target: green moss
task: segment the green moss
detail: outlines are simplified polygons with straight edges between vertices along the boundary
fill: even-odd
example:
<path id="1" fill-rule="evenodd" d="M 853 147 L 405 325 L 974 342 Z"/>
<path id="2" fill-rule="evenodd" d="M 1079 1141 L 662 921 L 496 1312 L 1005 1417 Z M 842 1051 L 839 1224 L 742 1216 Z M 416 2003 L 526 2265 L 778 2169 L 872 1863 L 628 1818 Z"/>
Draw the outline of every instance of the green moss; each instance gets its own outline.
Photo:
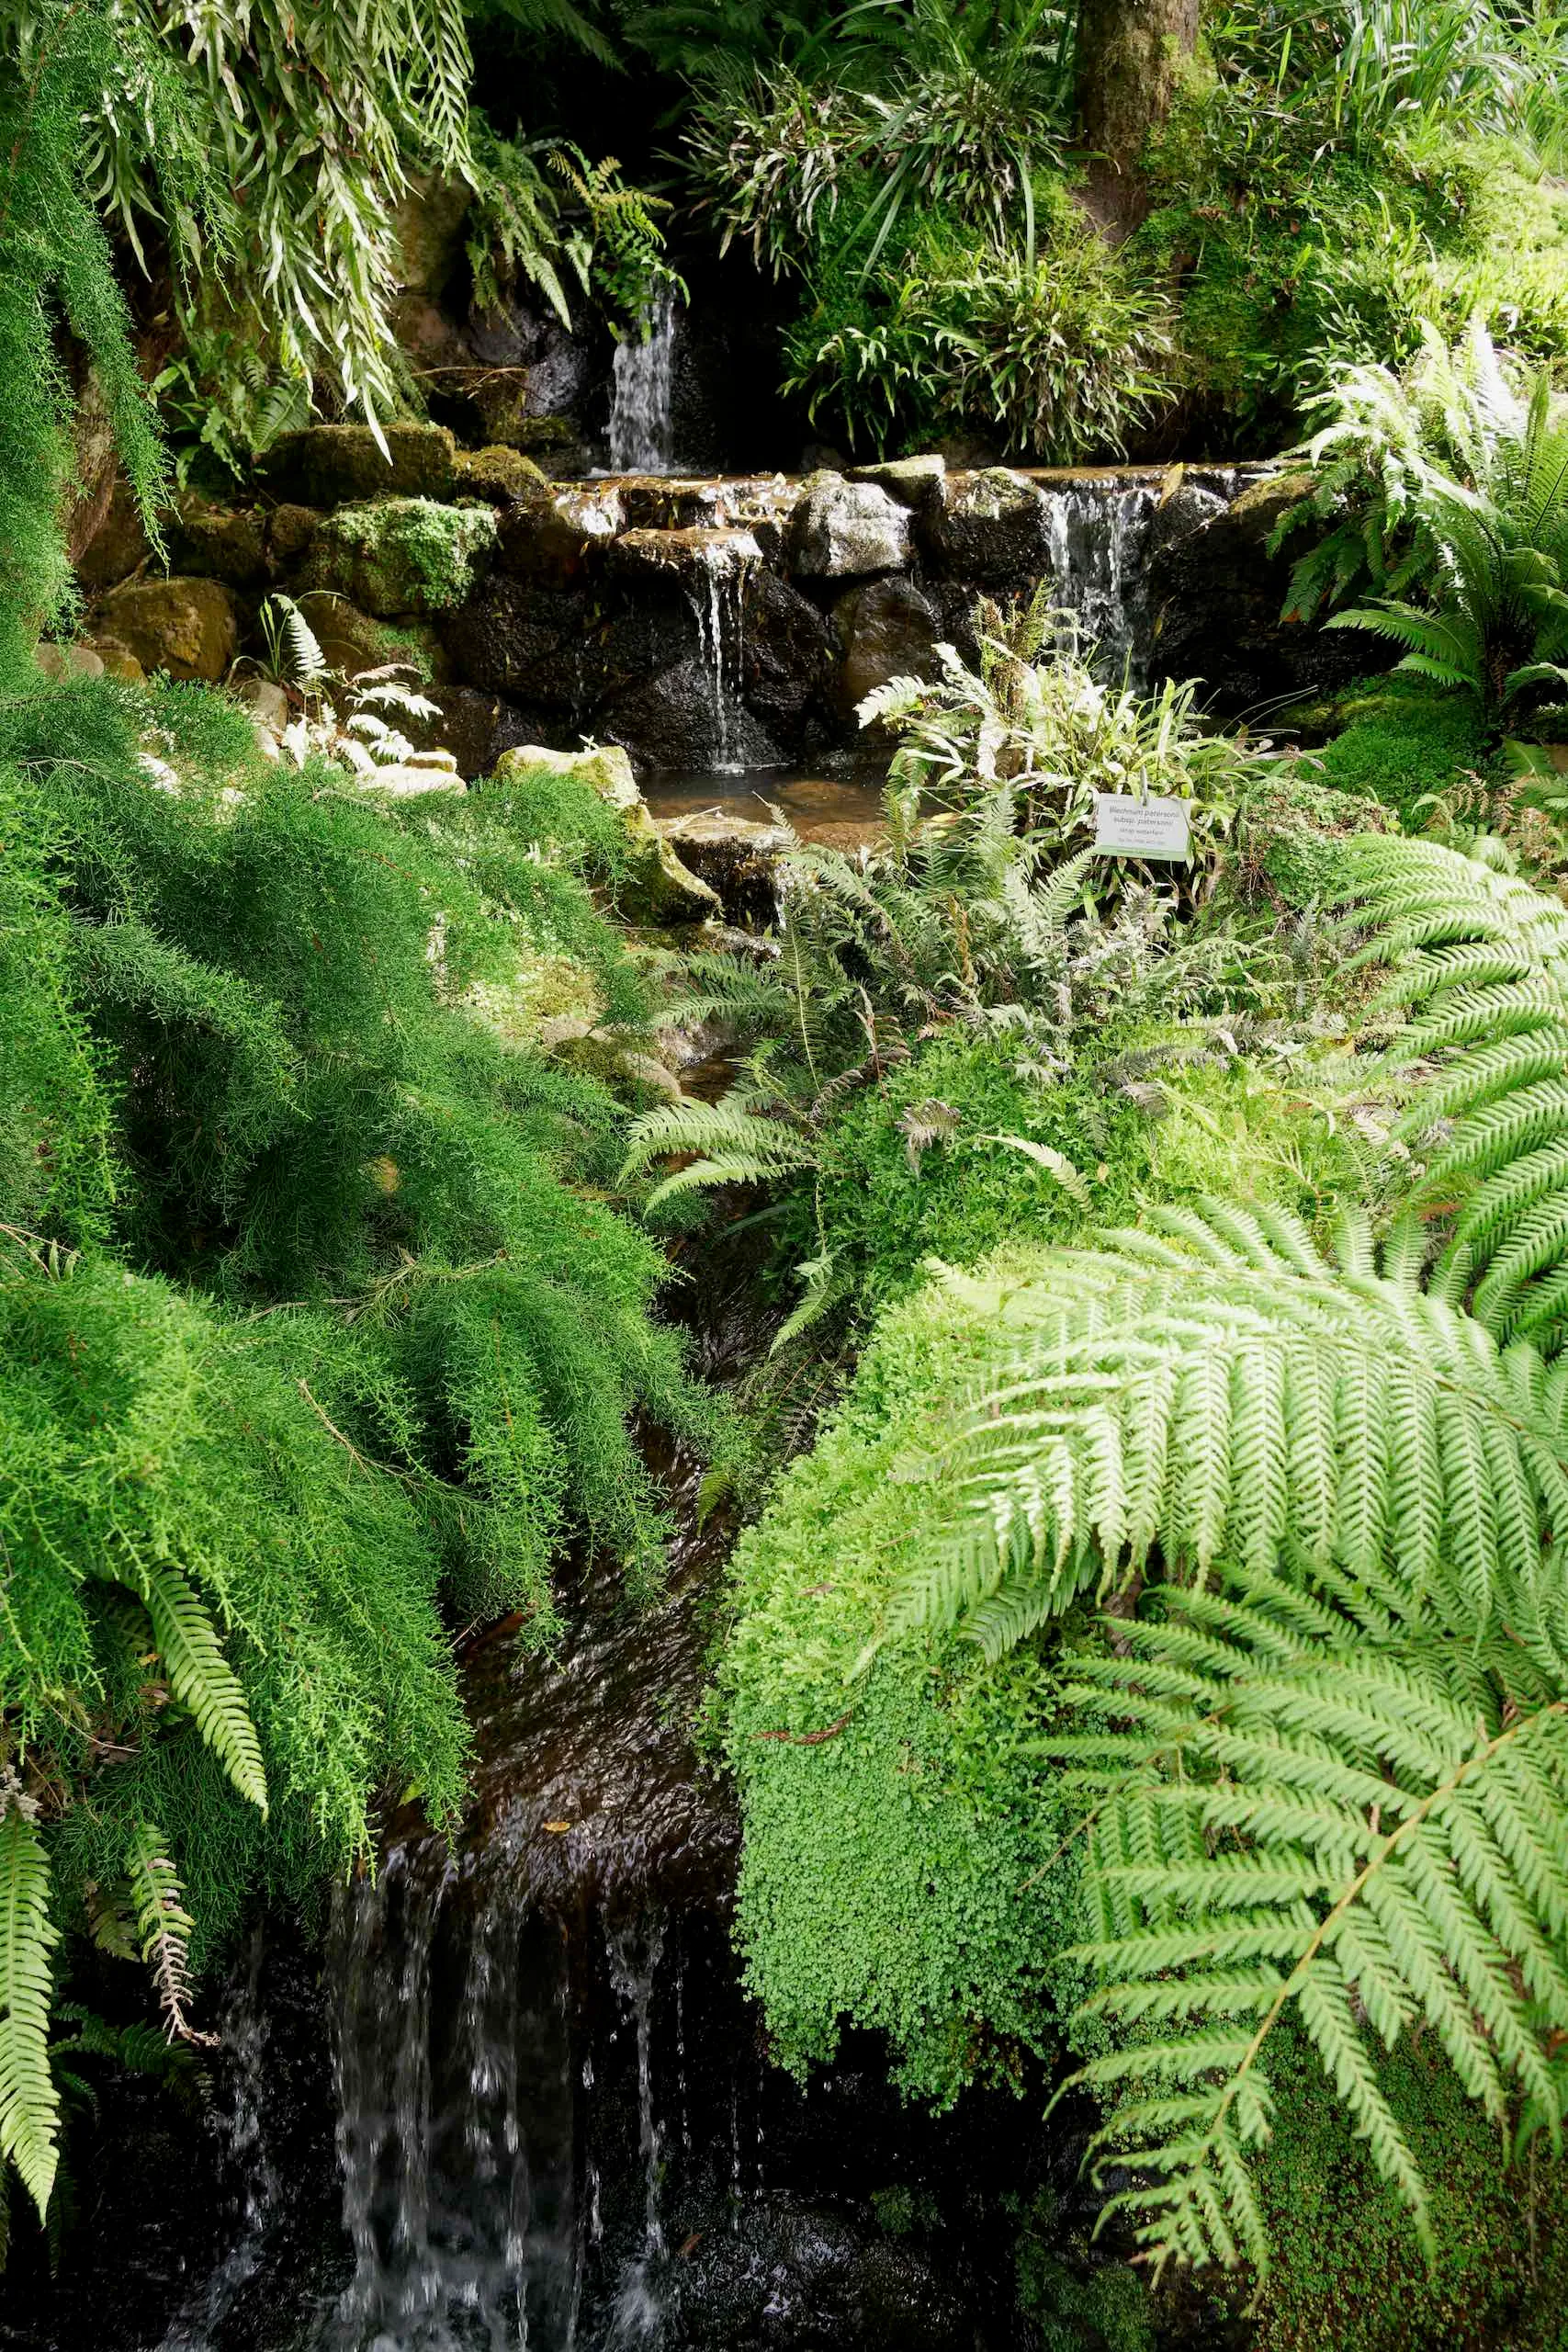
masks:
<path id="1" fill-rule="evenodd" d="M 1273 2061 L 1280 2101 L 1276 2132 L 1258 2169 L 1259 2188 L 1276 2256 L 1261 2297 L 1256 2352 L 1563 2352 L 1568 2337 L 1568 2168 L 1542 2147 L 1512 2168 L 1505 2165 L 1495 2132 L 1464 2094 L 1438 2052 L 1402 2046 L 1386 2066 L 1383 2085 L 1430 2191 L 1438 2258 L 1429 2270 L 1408 2218 L 1347 2126 L 1340 2102 L 1303 2044 Z"/>
<path id="2" fill-rule="evenodd" d="M 1472 695 L 1437 691 L 1417 679 L 1394 676 L 1371 681 L 1340 697 L 1337 709 L 1341 730 L 1314 758 L 1322 782 L 1338 790 L 1374 798 L 1396 812 L 1405 826 L 1419 831 L 1430 818 L 1429 797 L 1449 794 L 1488 760 L 1490 750 L 1483 715 Z"/>
<path id="3" fill-rule="evenodd" d="M 1096 2257 L 1088 2225 L 1065 2228 L 1058 2199 L 1051 2190 L 1043 2188 L 1031 2205 L 1019 2236 L 1017 2251 L 1017 2296 L 1020 2312 L 1032 2323 L 1042 2352 L 1155 2352 L 1154 2305 L 1145 2276 L 1125 2265 Z"/>
<path id="4" fill-rule="evenodd" d="M 461 603 L 468 594 L 481 562 L 496 544 L 496 522 L 489 505 L 453 506 L 418 498 L 395 498 L 340 509 L 319 525 L 303 578 L 307 589 L 337 592 L 377 616 L 438 612 Z"/>
<path id="5" fill-rule="evenodd" d="M 778 2056 L 795 2066 L 832 2054 L 843 2021 L 886 2031 L 905 2086 L 937 2098 L 951 2098 L 974 2073 L 1005 2071 L 1012 2046 L 1039 2047 L 1049 2029 L 1041 1973 L 1066 1936 L 1074 1887 L 1070 1871 L 1044 1869 L 1069 1824 L 1029 1745 L 1055 1689 L 1051 1667 L 1027 1649 L 979 1678 L 964 1645 L 908 1641 L 886 1648 L 865 1674 L 855 1672 L 865 1644 L 877 1634 L 904 1541 L 931 1516 L 944 1476 L 929 1449 L 965 1387 L 984 1329 L 971 1309 L 930 1291 L 886 1319 L 846 1405 L 809 1455 L 786 1472 L 765 1519 L 740 1540 L 733 1568 L 736 1619 L 723 1678 L 723 1734 L 746 1811 L 739 1928 L 749 1983 L 763 2002 Z"/>

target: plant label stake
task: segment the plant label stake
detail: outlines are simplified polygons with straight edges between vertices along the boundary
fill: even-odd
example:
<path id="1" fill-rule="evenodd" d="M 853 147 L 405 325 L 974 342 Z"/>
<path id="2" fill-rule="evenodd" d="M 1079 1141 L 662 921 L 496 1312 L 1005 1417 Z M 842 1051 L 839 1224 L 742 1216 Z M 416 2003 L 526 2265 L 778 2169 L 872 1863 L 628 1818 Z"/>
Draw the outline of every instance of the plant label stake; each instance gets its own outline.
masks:
<path id="1" fill-rule="evenodd" d="M 1173 861 L 1188 861 L 1191 857 L 1188 803 L 1178 798 L 1113 794 L 1095 794 L 1095 851 L 1102 854 Z"/>

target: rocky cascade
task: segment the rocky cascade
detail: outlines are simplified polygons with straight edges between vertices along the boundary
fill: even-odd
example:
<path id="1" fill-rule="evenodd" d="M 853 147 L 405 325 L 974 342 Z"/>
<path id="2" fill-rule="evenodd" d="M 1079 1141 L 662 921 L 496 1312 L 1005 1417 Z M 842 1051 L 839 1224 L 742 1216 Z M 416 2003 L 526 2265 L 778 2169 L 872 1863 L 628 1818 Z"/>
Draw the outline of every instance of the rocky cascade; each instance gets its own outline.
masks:
<path id="1" fill-rule="evenodd" d="M 1042 584 L 1113 675 L 1200 677 L 1222 715 L 1336 684 L 1371 665 L 1362 639 L 1280 626 L 1284 565 L 1266 546 L 1293 485 L 1264 469 L 1194 466 L 1061 473 L 952 469 L 934 455 L 840 472 L 703 479 L 636 473 L 556 483 L 513 447 L 462 451 L 444 428 L 392 426 L 385 454 L 362 427 L 319 426 L 284 436 L 266 459 L 253 502 L 231 507 L 186 494 L 170 529 L 170 577 L 162 577 L 118 505 L 83 561 L 94 596 L 89 652 L 123 674 L 162 667 L 176 677 L 221 677 L 240 648 L 255 648 L 259 606 L 276 590 L 297 597 L 333 667 L 350 675 L 391 660 L 417 666 L 442 707 L 435 737 L 467 778 L 486 775 L 512 744 L 571 748 L 584 737 L 626 747 L 639 773 L 705 775 L 795 767 L 855 741 L 857 703 L 896 674 L 931 675 L 943 641 L 974 659 L 976 600 L 1030 595 Z M 628 420 L 649 388 L 628 380 Z M 658 356 L 652 341 L 636 348 L 645 373 Z"/>

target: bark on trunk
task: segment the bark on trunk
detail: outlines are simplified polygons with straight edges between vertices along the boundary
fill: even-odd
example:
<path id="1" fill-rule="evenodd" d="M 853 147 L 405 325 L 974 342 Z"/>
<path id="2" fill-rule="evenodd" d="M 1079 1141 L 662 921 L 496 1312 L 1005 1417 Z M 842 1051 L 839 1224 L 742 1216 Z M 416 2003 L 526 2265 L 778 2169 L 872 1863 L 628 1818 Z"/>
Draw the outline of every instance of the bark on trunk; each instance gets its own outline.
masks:
<path id="1" fill-rule="evenodd" d="M 1093 154 L 1089 191 L 1091 207 L 1108 227 L 1124 232 L 1138 220 L 1147 199 L 1140 164 L 1145 140 L 1168 112 L 1185 61 L 1192 55 L 1197 40 L 1199 0 L 1079 0 L 1077 106 L 1084 142 Z"/>

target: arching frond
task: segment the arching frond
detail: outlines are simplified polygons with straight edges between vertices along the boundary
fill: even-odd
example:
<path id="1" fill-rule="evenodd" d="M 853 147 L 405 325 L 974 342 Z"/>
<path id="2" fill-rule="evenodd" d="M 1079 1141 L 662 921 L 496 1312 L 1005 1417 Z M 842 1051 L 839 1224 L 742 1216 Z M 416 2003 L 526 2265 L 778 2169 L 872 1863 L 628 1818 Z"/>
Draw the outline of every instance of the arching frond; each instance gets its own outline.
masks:
<path id="1" fill-rule="evenodd" d="M 1293 1559 L 1368 1579 L 1390 1570 L 1416 1590 L 1448 1566 L 1461 1577 L 1478 1627 L 1492 1622 L 1504 1574 L 1561 1581 L 1557 1566 L 1540 1560 L 1542 1532 L 1568 1522 L 1568 1424 L 1561 1395 L 1541 1381 L 1539 1353 L 1523 1341 L 1503 1349 L 1479 1321 L 1416 1283 L 1420 1253 L 1399 1235 L 1381 1275 L 1361 1269 L 1351 1236 L 1344 1268 L 1321 1255 L 1303 1225 L 1282 1212 L 1213 1206 L 1156 1215 L 1149 1229 L 1111 1234 L 1099 1250 L 1054 1251 L 1026 1292 L 997 1295 L 994 1338 L 967 1415 L 936 1447 L 951 1479 L 952 1525 L 923 1542 L 888 1611 L 889 1631 L 961 1624 L 992 1653 L 1090 1587 L 1107 1588 L 1159 1552 L 1168 1577 L 1201 1583 L 1221 1560 L 1267 1573 Z"/>
<path id="2" fill-rule="evenodd" d="M 209 1613 L 181 1571 L 169 1562 L 144 1566 L 137 1585 L 151 1617 L 154 1639 L 167 1670 L 171 1691 L 192 1713 L 204 1740 L 218 1754 L 237 1791 L 266 1815 L 267 1793 L 260 1745 L 243 1690 L 226 1659 Z"/>
<path id="3" fill-rule="evenodd" d="M 1430 2245 L 1426 2185 L 1379 2082 L 1378 2057 L 1404 2033 L 1429 2030 L 1466 2089 L 1501 2129 L 1517 2112 L 1561 2147 L 1568 2077 L 1560 2045 L 1568 2028 L 1568 1876 L 1560 1835 L 1568 1775 L 1568 1710 L 1560 1619 L 1546 1628 L 1523 1594 L 1508 1634 L 1477 1640 L 1461 1580 L 1440 1572 L 1419 1600 L 1403 1587 L 1380 1601 L 1337 1575 L 1292 1582 L 1235 1571 L 1220 1591 L 1168 1593 L 1163 1623 L 1117 1623 L 1118 1651 L 1080 1655 L 1066 1702 L 1070 1727 L 1043 1744 L 1095 1804 L 1089 1885 L 1100 1932 L 1068 1956 L 1099 1977 L 1085 2013 L 1118 2021 L 1117 2043 L 1075 2078 L 1106 2097 L 1110 2110 L 1095 2143 L 1099 2167 L 1134 2178 L 1112 2196 L 1157 2271 L 1168 2261 L 1268 2264 L 1269 2249 L 1249 2167 L 1271 2129 L 1273 2035 L 1290 2018 L 1310 2041 L 1357 2133 Z"/>
<path id="4" fill-rule="evenodd" d="M 0 2165 L 13 2164 L 41 2217 L 49 2202 L 58 2158 L 59 2098 L 48 2062 L 48 2030 L 51 1989 L 51 1957 L 59 1937 L 49 1912 L 50 1869 L 42 1839 L 23 1798 L 0 1779 Z"/>
<path id="5" fill-rule="evenodd" d="M 200 2033 L 191 2025 L 187 2012 L 190 1995 L 189 1945 L 195 1926 L 186 1907 L 183 1885 L 161 1828 L 146 1822 L 136 1824 L 126 1843 L 126 1868 L 141 1941 L 141 1956 L 152 1975 L 168 2038 L 199 2045 L 215 2042 L 218 2037 Z"/>

